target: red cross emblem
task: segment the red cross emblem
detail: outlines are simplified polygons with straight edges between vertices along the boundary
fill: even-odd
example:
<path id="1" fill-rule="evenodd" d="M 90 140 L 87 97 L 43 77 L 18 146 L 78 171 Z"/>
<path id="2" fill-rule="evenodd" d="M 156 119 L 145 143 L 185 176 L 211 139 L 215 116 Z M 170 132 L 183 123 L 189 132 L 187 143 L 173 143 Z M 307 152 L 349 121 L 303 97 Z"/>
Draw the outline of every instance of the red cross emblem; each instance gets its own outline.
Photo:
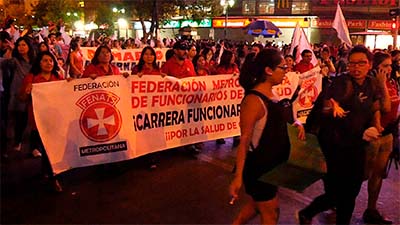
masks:
<path id="1" fill-rule="evenodd" d="M 79 122 L 80 122 L 80 128 L 83 134 L 89 139 L 96 142 L 105 142 L 110 140 L 114 138 L 119 132 L 121 128 L 122 122 L 121 116 L 119 111 L 115 106 L 120 98 L 113 93 L 104 91 L 96 91 L 87 94 L 79 99 L 76 104 L 83 109 Z"/>
<path id="2" fill-rule="evenodd" d="M 318 93 L 317 89 L 314 85 L 310 85 L 300 94 L 299 95 L 299 103 L 301 107 L 307 108 L 312 107 L 312 106 L 316 99 L 318 95 Z"/>

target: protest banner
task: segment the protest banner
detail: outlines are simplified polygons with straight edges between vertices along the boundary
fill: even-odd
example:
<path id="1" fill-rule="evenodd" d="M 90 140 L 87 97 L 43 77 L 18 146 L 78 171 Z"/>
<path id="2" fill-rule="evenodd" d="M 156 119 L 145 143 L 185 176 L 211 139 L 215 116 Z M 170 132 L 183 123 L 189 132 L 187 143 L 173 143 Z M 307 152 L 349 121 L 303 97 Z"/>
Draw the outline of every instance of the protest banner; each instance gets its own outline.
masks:
<path id="1" fill-rule="evenodd" d="M 113 63 L 114 64 L 119 67 L 121 73 L 126 72 L 130 74 L 132 70 L 136 65 L 139 61 L 142 50 L 143 49 L 121 49 L 123 50 L 115 49 L 110 49 L 112 50 L 112 54 L 114 58 Z M 85 65 L 88 65 L 93 57 L 95 52 L 97 48 L 93 47 L 81 47 L 81 52 L 83 56 Z M 156 60 L 159 64 L 160 67 L 162 63 L 166 61 L 165 56 L 165 54 L 168 49 L 169 48 L 155 48 L 156 56 Z"/>
<path id="2" fill-rule="evenodd" d="M 55 173 L 59 173 L 69 169 L 86 166 L 130 159 L 153 152 L 194 143 L 239 135 L 240 100 L 244 97 L 244 92 L 238 81 L 238 76 L 226 75 L 218 75 L 211 77 L 194 77 L 182 79 L 177 79 L 173 77 L 149 76 L 144 75 L 140 78 L 136 76 L 125 78 L 121 76 L 111 76 L 99 77 L 94 80 L 89 78 L 64 81 L 42 83 L 33 85 L 32 95 L 35 119 L 42 139 Z"/>
<path id="3" fill-rule="evenodd" d="M 296 72 L 289 72 L 287 73 L 286 73 L 284 78 L 281 84 L 273 86 L 273 92 L 278 96 L 279 100 L 286 99 L 290 99 L 293 97 L 294 93 L 297 88 L 299 84 L 299 80 L 300 74 Z"/>
<path id="4" fill-rule="evenodd" d="M 314 104 L 314 103 L 322 89 L 322 75 L 320 72 L 320 67 L 318 66 L 307 72 L 300 74 L 299 75 L 300 90 L 296 99 L 293 103 L 293 111 L 295 118 L 304 124 Z"/>

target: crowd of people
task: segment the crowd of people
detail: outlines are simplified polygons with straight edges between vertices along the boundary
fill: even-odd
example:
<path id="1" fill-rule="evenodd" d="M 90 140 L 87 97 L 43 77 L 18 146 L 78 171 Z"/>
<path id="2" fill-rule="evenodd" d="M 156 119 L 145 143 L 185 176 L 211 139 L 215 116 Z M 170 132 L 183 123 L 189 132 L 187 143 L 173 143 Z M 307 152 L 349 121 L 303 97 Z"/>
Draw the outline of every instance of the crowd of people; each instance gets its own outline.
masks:
<path id="1" fill-rule="evenodd" d="M 218 74 L 238 74 L 240 82 L 245 91 L 245 96 L 241 104 L 240 127 L 242 136 L 233 138 L 237 153 L 235 176 L 230 187 L 230 193 L 234 199 L 238 198 L 242 184 L 251 198 L 235 219 L 234 224 L 242 224 L 259 214 L 262 224 L 276 224 L 279 217 L 277 193 L 278 187 L 258 180 L 260 176 L 288 159 L 290 147 L 286 126 L 288 121 L 299 128 L 299 139 L 305 139 L 305 131 L 317 134 L 327 164 L 327 173 L 323 180 L 325 192 L 305 208 L 299 211 L 297 216 L 300 224 L 311 224 L 313 216 L 328 209 L 336 210 L 336 224 L 349 224 L 357 197 L 363 181 L 368 179 L 368 205 L 363 217 L 366 223 L 390 224 L 391 222 L 380 214 L 376 205 L 389 157 L 399 152 L 398 124 L 400 61 L 400 50 L 376 49 L 372 51 L 361 45 L 352 47 L 319 45 L 301 52 L 301 59 L 296 59 L 296 52 L 289 54 L 290 45 L 278 47 L 273 42 L 261 43 L 203 40 L 192 41 L 167 39 L 139 44 L 132 39 L 123 41 L 102 37 L 95 41 L 78 38 L 73 38 L 68 46 L 64 44 L 60 34 L 51 33 L 40 43 L 37 38 L 27 36 L 19 37 L 14 43 L 8 31 L 0 31 L 0 44 L 1 142 L 1 156 L 7 158 L 7 149 L 21 151 L 23 134 L 28 129 L 30 133 L 29 150 L 33 157 L 42 157 L 44 175 L 48 177 L 57 192 L 63 189 L 55 177 L 35 123 L 30 94 L 34 83 L 54 81 L 113 75 L 134 76 L 172 76 L 178 78 L 201 76 L 210 76 Z M 316 67 L 320 66 L 323 76 L 323 88 L 305 125 L 301 124 L 287 112 L 291 107 L 279 101 L 272 87 L 281 83 L 286 73 L 292 71 L 303 73 Z M 139 61 L 130 73 L 122 73 L 113 62 L 112 48 L 122 49 L 142 48 Z M 80 50 L 81 46 L 97 47 L 90 64 L 85 65 L 83 56 Z M 158 65 L 155 48 L 171 48 L 166 53 L 166 62 Z M 201 152 L 202 144 L 184 146 L 195 153 Z M 217 139 L 217 144 L 225 144 L 224 139 Z M 318 60 L 317 64 L 312 63 L 313 54 Z M 151 167 L 156 166 L 153 159 Z"/>

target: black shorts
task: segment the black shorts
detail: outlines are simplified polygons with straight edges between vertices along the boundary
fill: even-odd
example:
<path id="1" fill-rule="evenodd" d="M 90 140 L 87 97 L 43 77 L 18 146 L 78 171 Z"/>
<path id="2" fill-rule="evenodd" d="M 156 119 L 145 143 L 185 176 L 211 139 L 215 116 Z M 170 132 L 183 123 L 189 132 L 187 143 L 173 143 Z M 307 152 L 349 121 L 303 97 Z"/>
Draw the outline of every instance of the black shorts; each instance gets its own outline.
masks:
<path id="1" fill-rule="evenodd" d="M 278 188 L 277 186 L 263 182 L 258 180 L 262 175 L 271 169 L 265 166 L 265 162 L 260 164 L 259 158 L 255 156 L 250 152 L 247 155 L 243 172 L 243 182 L 245 189 L 246 193 L 250 195 L 253 199 L 253 200 L 257 202 L 262 201 L 267 201 L 271 200 L 276 196 Z"/>

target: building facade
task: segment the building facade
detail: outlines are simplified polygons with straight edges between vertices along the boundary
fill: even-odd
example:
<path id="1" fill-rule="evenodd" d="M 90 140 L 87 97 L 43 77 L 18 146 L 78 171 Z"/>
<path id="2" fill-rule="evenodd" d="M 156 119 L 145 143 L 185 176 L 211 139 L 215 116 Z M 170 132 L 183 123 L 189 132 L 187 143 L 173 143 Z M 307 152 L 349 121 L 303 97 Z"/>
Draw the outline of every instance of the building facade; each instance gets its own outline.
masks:
<path id="1" fill-rule="evenodd" d="M 301 26 L 305 31 L 312 43 L 317 43 L 322 42 L 335 44 L 340 43 L 336 36 L 336 31 L 332 29 L 332 24 L 338 3 L 339 2 L 347 23 L 353 44 L 369 43 L 374 42 L 372 47 L 382 47 L 393 42 L 392 33 L 399 33 L 399 25 L 398 18 L 392 18 L 389 14 L 389 9 L 400 8 L 400 0 L 342 0 L 338 2 L 337 0 L 237 0 L 235 4 L 228 12 L 227 27 L 232 28 L 228 30 L 228 36 L 233 37 L 242 38 L 238 30 L 243 28 L 251 21 L 255 19 L 264 19 L 269 20 L 279 27 L 283 32 L 282 36 L 274 40 L 278 42 L 289 43 L 296 23 L 299 22 Z M 225 18 L 222 16 L 213 20 L 214 33 L 221 37 L 221 34 L 225 28 Z M 376 46 L 377 42 L 372 39 L 379 39 L 382 46 Z"/>

